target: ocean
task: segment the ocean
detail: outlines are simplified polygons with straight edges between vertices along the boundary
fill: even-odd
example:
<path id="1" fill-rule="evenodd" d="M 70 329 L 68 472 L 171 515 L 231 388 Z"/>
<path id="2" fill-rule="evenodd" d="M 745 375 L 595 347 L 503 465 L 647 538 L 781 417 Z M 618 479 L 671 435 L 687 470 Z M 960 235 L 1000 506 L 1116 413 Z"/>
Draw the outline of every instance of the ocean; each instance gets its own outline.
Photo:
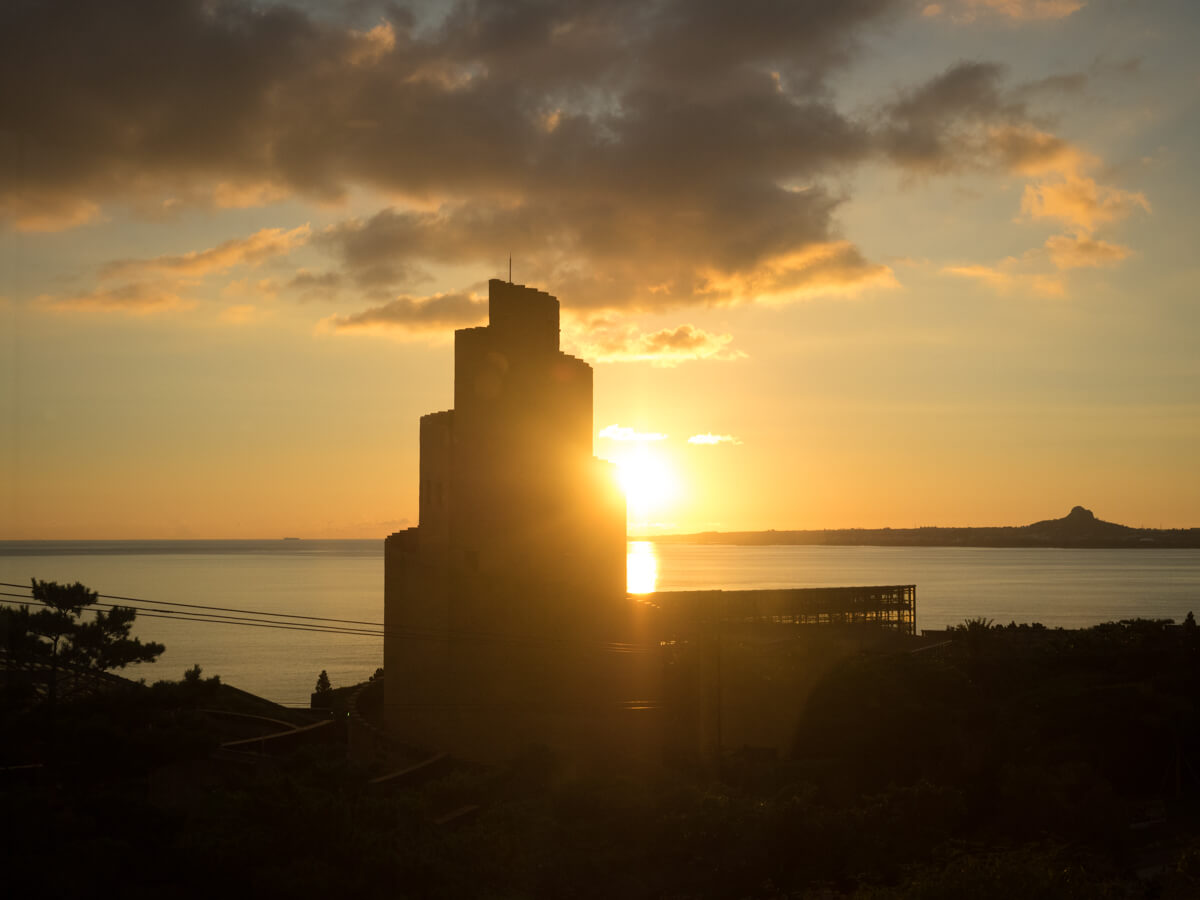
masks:
<path id="1" fill-rule="evenodd" d="M 1181 620 L 1190 609 L 1200 611 L 1200 550 L 1112 550 L 685 545 L 630 541 L 629 572 L 631 590 L 710 589 L 905 584 L 917 584 L 917 628 L 938 629 L 981 616 L 1000 623 L 1037 621 L 1051 627 L 1079 627 L 1137 616 Z M 383 570 L 382 541 L 290 541 L 0 542 L 0 582 L 28 585 L 30 579 L 82 583 L 105 594 L 145 600 L 383 623 Z M 162 642 L 167 649 L 156 663 L 128 668 L 121 675 L 149 680 L 177 679 L 194 664 L 238 687 L 287 705 L 305 705 L 322 668 L 336 687 L 363 681 L 382 665 L 382 639 L 376 635 L 322 633 L 142 616 L 135 627 L 140 638 Z"/>

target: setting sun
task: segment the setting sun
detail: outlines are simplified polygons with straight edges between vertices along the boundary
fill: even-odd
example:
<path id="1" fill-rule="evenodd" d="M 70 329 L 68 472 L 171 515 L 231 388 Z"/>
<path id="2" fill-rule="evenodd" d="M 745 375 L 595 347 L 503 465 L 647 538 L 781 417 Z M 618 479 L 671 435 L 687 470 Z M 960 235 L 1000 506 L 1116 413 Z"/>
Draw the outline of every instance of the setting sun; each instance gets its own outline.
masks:
<path id="1" fill-rule="evenodd" d="M 660 511 L 677 495 L 677 480 L 671 467 L 661 454 L 641 444 L 616 460 L 619 481 L 626 498 L 630 514 L 639 517 Z"/>

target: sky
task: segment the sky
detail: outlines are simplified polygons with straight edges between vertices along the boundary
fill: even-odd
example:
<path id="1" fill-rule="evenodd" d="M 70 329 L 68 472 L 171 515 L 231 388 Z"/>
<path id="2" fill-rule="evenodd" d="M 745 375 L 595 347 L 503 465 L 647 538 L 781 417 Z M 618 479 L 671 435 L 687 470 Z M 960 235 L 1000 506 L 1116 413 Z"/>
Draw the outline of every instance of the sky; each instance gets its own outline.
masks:
<path id="1" fill-rule="evenodd" d="M 1105 520 L 1146 527 L 1200 526 L 1200 266 L 1196 251 L 1200 197 L 1200 7 L 1191 0 L 824 0 L 334 3 L 12 0 L 0 8 L 0 539 L 373 538 L 417 524 L 418 416 L 453 405 L 452 330 L 485 322 L 487 279 L 512 276 L 561 298 L 563 348 L 595 366 L 595 453 L 625 467 L 631 532 L 1026 524 L 1084 505 Z"/>

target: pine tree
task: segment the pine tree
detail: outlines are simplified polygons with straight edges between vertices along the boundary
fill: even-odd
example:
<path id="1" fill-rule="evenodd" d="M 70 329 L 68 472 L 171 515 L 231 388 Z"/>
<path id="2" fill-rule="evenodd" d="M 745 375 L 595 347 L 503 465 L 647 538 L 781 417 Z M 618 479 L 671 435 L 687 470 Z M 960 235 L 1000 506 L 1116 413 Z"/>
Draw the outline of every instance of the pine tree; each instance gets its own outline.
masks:
<path id="1" fill-rule="evenodd" d="M 60 663 L 98 671 L 106 671 L 156 659 L 165 649 L 161 643 L 143 642 L 129 635 L 136 616 L 136 609 L 114 605 L 109 611 L 96 610 L 93 620 L 85 621 L 82 614 L 98 602 L 98 593 L 77 582 L 69 585 L 33 579 L 31 592 L 34 599 L 44 606 L 28 616 L 28 630 L 46 640 L 42 649 L 48 649 L 51 663 L 48 697 L 53 704 L 57 691 L 57 675 Z"/>

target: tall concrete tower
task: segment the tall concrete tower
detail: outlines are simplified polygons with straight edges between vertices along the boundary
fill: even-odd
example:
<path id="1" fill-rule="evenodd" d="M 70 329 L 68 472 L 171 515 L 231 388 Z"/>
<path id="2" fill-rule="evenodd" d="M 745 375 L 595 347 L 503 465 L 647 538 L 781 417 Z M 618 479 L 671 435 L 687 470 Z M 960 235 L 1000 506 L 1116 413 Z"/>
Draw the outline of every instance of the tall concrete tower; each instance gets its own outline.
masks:
<path id="1" fill-rule="evenodd" d="M 489 325 L 455 331 L 455 409 L 422 416 L 420 427 L 420 526 L 391 535 L 385 543 L 385 705 L 388 728 L 396 738 L 477 758 L 500 758 L 533 743 L 570 748 L 592 744 L 638 707 L 647 690 L 645 655 L 628 650 L 635 633 L 635 606 L 625 594 L 625 505 L 610 465 L 593 457 L 592 367 L 559 350 L 559 303 L 553 295 L 494 279 L 489 284 Z"/>

